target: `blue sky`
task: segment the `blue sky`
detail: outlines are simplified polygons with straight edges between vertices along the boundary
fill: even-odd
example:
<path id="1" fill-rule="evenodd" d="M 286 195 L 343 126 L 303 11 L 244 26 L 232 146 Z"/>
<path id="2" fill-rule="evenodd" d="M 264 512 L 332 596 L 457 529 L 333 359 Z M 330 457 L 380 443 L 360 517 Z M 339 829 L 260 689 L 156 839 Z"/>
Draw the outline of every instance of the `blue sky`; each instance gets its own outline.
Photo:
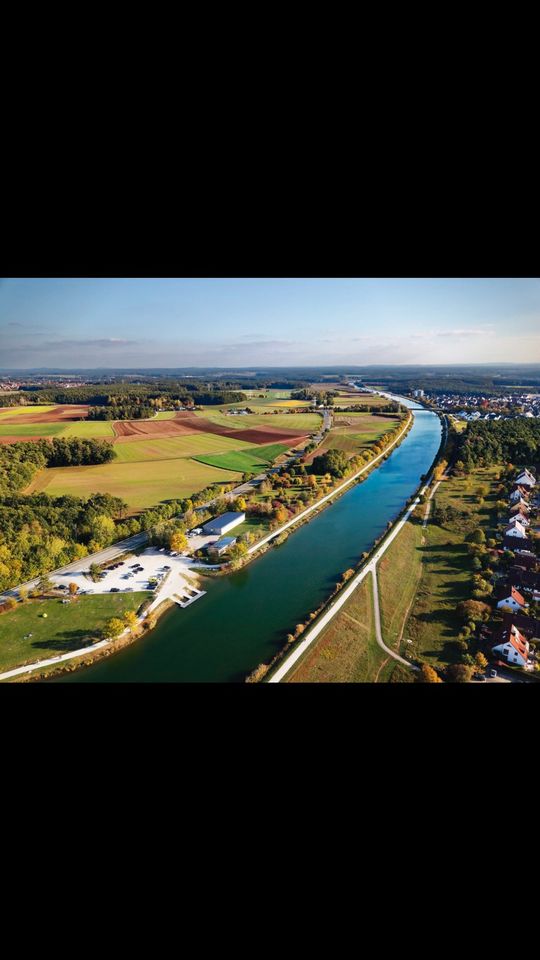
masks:
<path id="1" fill-rule="evenodd" d="M 78 367 L 312 365 L 391 363 L 540 362 L 540 279 L 17 279 L 0 280 L 0 367 Z"/>

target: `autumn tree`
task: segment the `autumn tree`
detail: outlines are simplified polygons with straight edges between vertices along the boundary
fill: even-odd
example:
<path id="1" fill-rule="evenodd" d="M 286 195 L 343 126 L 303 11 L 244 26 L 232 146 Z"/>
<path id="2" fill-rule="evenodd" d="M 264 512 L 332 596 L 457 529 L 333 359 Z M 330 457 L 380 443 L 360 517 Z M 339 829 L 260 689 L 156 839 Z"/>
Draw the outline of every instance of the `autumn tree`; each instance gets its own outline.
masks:
<path id="1" fill-rule="evenodd" d="M 78 585 L 74 582 L 70 582 L 68 586 L 69 592 L 71 596 L 74 596 L 78 591 Z"/>
<path id="2" fill-rule="evenodd" d="M 115 639 L 123 633 L 125 626 L 123 620 L 113 617 L 106 622 L 102 631 L 102 635 L 103 639 Z"/>
<path id="3" fill-rule="evenodd" d="M 123 618 L 124 624 L 131 632 L 137 627 L 138 623 L 138 619 L 136 613 L 132 611 L 129 611 L 125 613 Z"/>
<path id="4" fill-rule="evenodd" d="M 454 664 L 449 667 L 447 671 L 449 679 L 453 682 L 458 682 L 465 683 L 470 682 L 474 671 L 474 667 L 464 664 Z"/>
<path id="5" fill-rule="evenodd" d="M 186 537 L 184 533 L 179 530 L 175 530 L 171 535 L 169 541 L 169 546 L 171 550 L 178 552 L 183 552 L 187 550 L 188 546 L 188 542 Z"/>
<path id="6" fill-rule="evenodd" d="M 486 669 L 488 665 L 488 661 L 482 652 L 478 652 L 474 658 L 475 662 L 475 666 L 478 672 L 482 672 Z"/>
<path id="7" fill-rule="evenodd" d="M 421 676 L 422 682 L 433 683 L 443 682 L 437 673 L 432 667 L 425 663 L 421 667 Z"/>

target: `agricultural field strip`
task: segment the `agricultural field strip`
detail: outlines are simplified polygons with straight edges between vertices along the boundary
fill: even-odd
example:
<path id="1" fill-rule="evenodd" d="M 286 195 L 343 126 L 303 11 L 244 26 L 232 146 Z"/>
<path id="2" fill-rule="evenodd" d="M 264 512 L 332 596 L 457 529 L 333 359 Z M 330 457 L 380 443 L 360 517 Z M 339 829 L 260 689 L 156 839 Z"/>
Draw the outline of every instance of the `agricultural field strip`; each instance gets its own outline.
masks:
<path id="1" fill-rule="evenodd" d="M 239 470 L 249 472 L 251 468 L 266 467 L 289 448 L 286 444 L 272 444 L 259 447 L 253 447 L 233 452 L 208 456 L 197 456 L 193 458 L 200 462 L 224 469 Z"/>
<path id="2" fill-rule="evenodd" d="M 54 410 L 56 405 L 22 406 L 14 407 L 5 407 L 0 408 L 0 420 L 13 417 L 37 413 L 45 413 Z"/>
<path id="3" fill-rule="evenodd" d="M 133 462 L 150 460 L 173 459 L 192 457 L 198 460 L 200 455 L 217 453 L 222 454 L 238 450 L 250 450 L 253 445 L 248 441 L 225 437 L 217 434 L 207 433 L 194 433 L 165 438 L 157 438 L 153 440 L 149 437 L 124 441 L 114 445 L 117 460 L 121 462 Z"/>

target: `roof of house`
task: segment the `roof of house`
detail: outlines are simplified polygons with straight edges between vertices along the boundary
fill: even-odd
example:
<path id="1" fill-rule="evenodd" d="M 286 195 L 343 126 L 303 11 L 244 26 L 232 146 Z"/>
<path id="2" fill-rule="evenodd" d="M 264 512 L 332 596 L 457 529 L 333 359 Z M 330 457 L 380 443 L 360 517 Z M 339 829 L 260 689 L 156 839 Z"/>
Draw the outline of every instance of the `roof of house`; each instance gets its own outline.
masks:
<path id="1" fill-rule="evenodd" d="M 508 588 L 505 588 L 502 592 L 499 603 L 502 600 L 511 599 L 523 607 L 526 603 L 523 597 L 513 585 L 510 590 L 508 593 Z"/>
<path id="2" fill-rule="evenodd" d="M 519 530 L 525 534 L 525 529 L 519 521 L 514 518 L 508 525 L 505 529 L 505 534 L 511 530 Z"/>
<path id="3" fill-rule="evenodd" d="M 525 511 L 529 512 L 530 508 L 527 502 L 522 498 L 514 503 L 510 509 L 510 512 L 519 511 Z"/>
<path id="4" fill-rule="evenodd" d="M 512 624 L 509 631 L 503 630 L 500 635 L 500 642 L 494 646 L 502 646 L 508 643 L 527 661 L 529 646 L 528 642 L 514 625 Z"/>

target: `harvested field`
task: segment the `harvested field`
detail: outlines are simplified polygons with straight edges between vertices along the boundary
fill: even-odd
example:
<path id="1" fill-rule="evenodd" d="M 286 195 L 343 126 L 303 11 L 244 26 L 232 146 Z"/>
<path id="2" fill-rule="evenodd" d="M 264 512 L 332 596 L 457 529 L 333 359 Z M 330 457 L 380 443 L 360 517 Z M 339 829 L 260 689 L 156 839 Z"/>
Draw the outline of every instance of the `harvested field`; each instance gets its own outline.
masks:
<path id="1" fill-rule="evenodd" d="M 135 438 L 165 438 L 191 434 L 199 432 L 198 426 L 195 427 L 189 423 L 180 421 L 175 418 L 170 420 L 149 420 L 115 421 L 114 426 L 116 437 L 120 440 L 127 438 L 131 440 Z M 216 429 L 207 432 L 220 433 Z"/>
<path id="2" fill-rule="evenodd" d="M 0 420 L 23 416 L 29 414 L 44 413 L 54 409 L 56 405 L 52 404 L 52 405 L 21 406 L 5 407 L 0 408 Z"/>
<path id="3" fill-rule="evenodd" d="M 31 413 L 16 413 L 9 416 L 2 416 L 2 423 L 26 424 L 41 423 L 51 423 L 61 421 L 75 421 L 87 417 L 88 411 L 88 405 L 58 405 L 54 406 L 42 407 L 35 412 Z M 30 408 L 23 408 L 27 410 Z"/>
<path id="4" fill-rule="evenodd" d="M 69 495 L 87 497 L 96 492 L 106 493 L 123 498 L 134 512 L 168 499 L 184 498 L 216 482 L 228 483 L 232 480 L 241 480 L 241 473 L 234 473 L 185 458 L 179 459 L 138 462 L 116 462 L 93 466 L 47 468 L 39 472 L 30 486 L 25 490 L 26 494 L 44 491 L 51 496 Z"/>
<path id="5" fill-rule="evenodd" d="M 269 425 L 260 426 L 255 429 L 236 429 L 215 421 L 188 413 L 178 413 L 173 420 L 116 421 L 114 427 L 117 437 L 117 442 L 121 442 L 126 438 L 133 440 L 135 438 L 159 438 L 176 437 L 180 435 L 207 434 L 230 438 L 236 442 L 254 444 L 264 444 L 286 442 L 290 445 L 295 445 L 308 434 L 297 429 L 276 428 Z"/>

